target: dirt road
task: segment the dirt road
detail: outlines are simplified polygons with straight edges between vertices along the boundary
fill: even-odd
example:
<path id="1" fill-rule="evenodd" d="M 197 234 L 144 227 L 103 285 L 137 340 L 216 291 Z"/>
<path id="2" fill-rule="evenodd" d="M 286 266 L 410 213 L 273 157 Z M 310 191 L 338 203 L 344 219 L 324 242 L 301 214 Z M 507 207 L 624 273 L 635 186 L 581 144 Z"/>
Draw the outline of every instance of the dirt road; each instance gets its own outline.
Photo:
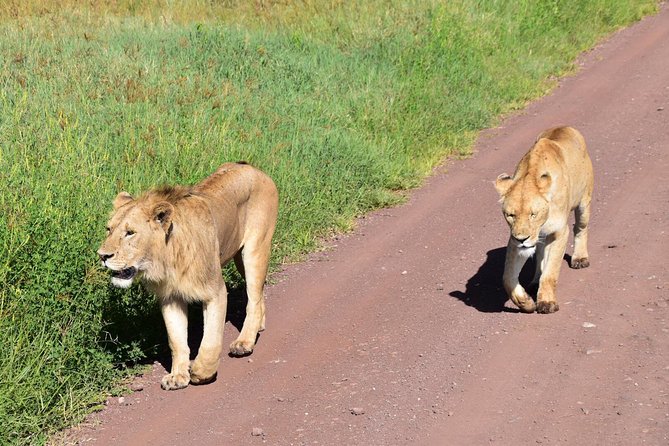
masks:
<path id="1" fill-rule="evenodd" d="M 446 163 L 403 207 L 376 212 L 361 221 L 356 232 L 333 241 L 332 249 L 312 256 L 307 262 L 287 267 L 267 290 L 268 320 L 255 352 L 248 358 L 223 358 L 217 382 L 176 392 L 160 391 L 161 364 L 156 365 L 153 375 L 140 378 L 144 390 L 110 402 L 108 409 L 93 417 L 92 425 L 75 431 L 80 444 L 113 445 L 409 445 L 552 444 L 579 445 L 669 445 L 669 7 L 665 4 L 660 14 L 623 31 L 587 55 L 577 76 L 568 78 L 549 96 L 479 137 L 474 158 Z M 596 176 L 590 243 L 591 268 L 572 271 L 564 262 L 557 291 L 561 310 L 553 315 L 521 314 L 506 300 L 500 283 L 507 233 L 492 182 L 499 173 L 510 172 L 541 130 L 557 124 L 570 124 L 580 129 L 588 141 Z M 238 332 L 229 325 L 225 335 L 228 344 Z"/>

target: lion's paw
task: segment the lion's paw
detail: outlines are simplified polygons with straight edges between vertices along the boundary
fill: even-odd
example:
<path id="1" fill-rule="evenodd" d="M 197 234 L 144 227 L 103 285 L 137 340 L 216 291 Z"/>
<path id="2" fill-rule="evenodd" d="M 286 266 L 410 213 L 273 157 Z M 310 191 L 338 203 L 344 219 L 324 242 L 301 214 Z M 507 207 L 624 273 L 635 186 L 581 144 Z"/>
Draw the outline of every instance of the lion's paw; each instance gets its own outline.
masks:
<path id="1" fill-rule="evenodd" d="M 201 384 L 205 384 L 214 381 L 216 378 L 217 371 L 215 366 L 211 366 L 207 367 L 201 363 L 196 360 L 191 362 L 190 369 L 190 382 L 197 385 Z"/>
<path id="2" fill-rule="evenodd" d="M 525 293 L 520 296 L 510 295 L 511 299 L 516 306 L 522 311 L 520 312 L 528 313 L 532 313 L 535 311 L 536 307 L 535 303 L 531 297 Z"/>
<path id="3" fill-rule="evenodd" d="M 571 265 L 570 265 L 572 269 L 579 269 L 586 268 L 590 266 L 589 259 L 586 257 L 582 258 L 572 258 L 571 263 Z"/>
<path id="4" fill-rule="evenodd" d="M 230 344 L 230 354 L 234 356 L 244 356 L 249 354 L 253 352 L 254 344 L 255 343 L 236 340 Z"/>
<path id="5" fill-rule="evenodd" d="M 191 373 L 191 375 L 190 379 L 191 383 L 196 385 L 205 384 L 212 382 L 216 379 L 216 377 L 217 373 L 215 371 L 213 374 L 206 376 L 208 375 L 200 375 L 196 373 Z"/>
<path id="6" fill-rule="evenodd" d="M 531 298 L 526 301 L 524 301 L 517 303 L 518 308 L 524 313 L 532 313 L 536 310 L 536 306 L 534 302 Z"/>
<path id="7" fill-rule="evenodd" d="M 559 310 L 559 306 L 557 302 L 553 301 L 540 301 L 536 303 L 538 304 L 536 309 L 537 313 L 547 314 L 556 312 Z"/>
<path id="8" fill-rule="evenodd" d="M 177 374 L 169 374 L 164 376 L 161 381 L 161 385 L 162 389 L 167 390 L 176 390 L 181 389 L 187 387 L 190 381 L 190 377 L 188 373 L 179 373 Z"/>

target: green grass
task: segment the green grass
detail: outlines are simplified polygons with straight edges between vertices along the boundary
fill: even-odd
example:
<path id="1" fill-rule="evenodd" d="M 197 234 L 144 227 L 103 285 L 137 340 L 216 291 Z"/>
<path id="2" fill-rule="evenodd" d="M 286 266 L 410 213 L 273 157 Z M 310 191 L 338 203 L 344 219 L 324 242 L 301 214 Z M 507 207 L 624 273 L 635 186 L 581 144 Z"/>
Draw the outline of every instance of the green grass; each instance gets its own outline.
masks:
<path id="1" fill-rule="evenodd" d="M 54 431 L 76 422 L 99 403 L 131 365 L 164 344 L 161 322 L 151 298 L 137 286 L 127 293 L 111 289 L 95 255 L 114 196 L 122 189 L 134 193 L 162 183 L 195 183 L 224 161 L 246 160 L 272 175 L 281 193 L 280 221 L 276 234 L 272 265 L 293 260 L 316 248 L 320 237 L 350 228 L 354 217 L 374 208 L 400 202 L 399 191 L 416 186 L 445 155 L 467 155 L 478 131 L 552 88 L 551 77 L 573 71 L 573 58 L 610 32 L 656 10 L 655 0 L 452 1 L 388 0 L 353 2 L 306 0 L 298 2 L 115 1 L 111 2 L 42 1 L 0 2 L 0 421 L 0 444 L 42 444 Z"/>

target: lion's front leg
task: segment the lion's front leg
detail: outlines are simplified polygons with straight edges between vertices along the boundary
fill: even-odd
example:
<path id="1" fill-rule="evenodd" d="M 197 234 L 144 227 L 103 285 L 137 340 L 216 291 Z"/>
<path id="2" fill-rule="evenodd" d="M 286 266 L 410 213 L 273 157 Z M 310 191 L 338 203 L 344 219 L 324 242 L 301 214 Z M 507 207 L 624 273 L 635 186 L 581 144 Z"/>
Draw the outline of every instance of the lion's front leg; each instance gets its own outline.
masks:
<path id="1" fill-rule="evenodd" d="M 565 252 L 569 234 L 568 227 L 565 226 L 562 230 L 548 237 L 546 243 L 544 264 L 545 262 L 545 266 L 540 279 L 537 300 L 537 312 L 542 313 L 552 313 L 559 310 L 559 306 L 557 302 L 556 289 L 561 265 Z"/>
<path id="2" fill-rule="evenodd" d="M 531 313 L 535 311 L 535 304 L 533 300 L 519 282 L 519 276 L 521 271 L 529 256 L 519 252 L 516 241 L 510 239 L 507 246 L 503 281 L 504 287 L 509 297 L 520 310 L 527 313 Z"/>
<path id="3" fill-rule="evenodd" d="M 187 304 L 181 299 L 169 299 L 162 303 L 161 308 L 168 335 L 168 340 L 172 355 L 172 363 L 171 372 L 163 377 L 161 383 L 161 387 L 166 390 L 175 390 L 187 387 L 190 381 L 189 366 L 189 358 L 190 352 L 187 340 L 188 323 L 187 314 Z"/>
<path id="4" fill-rule="evenodd" d="M 216 374 L 219 363 L 222 350 L 223 336 L 227 306 L 227 290 L 224 282 L 221 278 L 211 300 L 203 302 L 203 311 L 204 331 L 198 354 L 191 366 L 190 373 L 191 382 L 195 384 L 203 384 L 213 380 Z"/>

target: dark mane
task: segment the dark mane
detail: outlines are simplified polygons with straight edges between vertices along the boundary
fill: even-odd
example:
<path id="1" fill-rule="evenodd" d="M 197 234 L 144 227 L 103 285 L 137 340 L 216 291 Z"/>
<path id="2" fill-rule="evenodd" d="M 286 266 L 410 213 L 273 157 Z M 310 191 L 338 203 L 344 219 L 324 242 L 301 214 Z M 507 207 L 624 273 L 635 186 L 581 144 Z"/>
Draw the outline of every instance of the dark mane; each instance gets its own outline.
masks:
<path id="1" fill-rule="evenodd" d="M 193 190 L 193 188 L 188 186 L 175 186 L 163 185 L 149 192 L 147 195 L 151 195 L 153 197 L 157 200 L 162 201 L 166 201 L 172 204 L 176 204 L 179 201 L 197 194 Z"/>

